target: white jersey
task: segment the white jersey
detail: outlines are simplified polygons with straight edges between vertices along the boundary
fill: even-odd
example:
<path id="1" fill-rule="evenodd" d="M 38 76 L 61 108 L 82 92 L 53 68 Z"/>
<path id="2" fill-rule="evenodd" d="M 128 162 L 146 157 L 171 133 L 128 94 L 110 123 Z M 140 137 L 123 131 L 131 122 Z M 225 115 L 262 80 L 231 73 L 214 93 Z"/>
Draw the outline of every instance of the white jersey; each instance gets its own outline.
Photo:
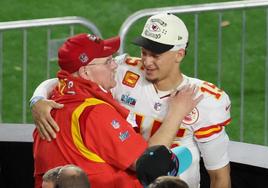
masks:
<path id="1" fill-rule="evenodd" d="M 199 173 L 199 168 L 200 150 L 204 159 L 204 162 L 207 169 L 212 170 L 220 168 L 229 163 L 228 157 L 225 153 L 227 152 L 227 147 L 211 149 L 200 149 L 207 147 L 201 143 L 208 143 L 223 134 L 220 139 L 226 139 L 226 134 L 223 127 L 230 122 L 230 101 L 228 95 L 223 91 L 219 89 L 214 85 L 210 83 L 183 75 L 183 82 L 178 86 L 177 90 L 187 84 L 194 84 L 199 86 L 199 94 L 203 94 L 204 98 L 183 121 L 174 141 L 174 145 L 183 145 L 187 147 L 191 150 L 193 157 L 193 162 L 190 168 L 184 172 L 181 176 L 189 185 L 192 188 L 199 187 L 200 176 Z M 136 113 L 136 120 L 138 125 L 138 129 L 145 139 L 149 139 L 154 134 L 161 124 L 167 112 L 167 105 L 168 95 L 166 96 L 160 97 L 152 83 L 148 82 L 144 77 L 141 63 L 139 58 L 129 58 L 125 61 L 122 61 L 118 67 L 116 75 L 117 75 L 117 86 L 111 90 L 115 99 L 116 99 L 131 111 Z M 225 157 L 220 156 L 217 158 L 221 158 L 220 162 L 216 161 L 210 162 L 209 160 L 214 157 L 219 150 L 223 150 Z M 208 150 L 212 154 L 207 154 Z M 207 153 L 202 152 L 203 150 Z"/>

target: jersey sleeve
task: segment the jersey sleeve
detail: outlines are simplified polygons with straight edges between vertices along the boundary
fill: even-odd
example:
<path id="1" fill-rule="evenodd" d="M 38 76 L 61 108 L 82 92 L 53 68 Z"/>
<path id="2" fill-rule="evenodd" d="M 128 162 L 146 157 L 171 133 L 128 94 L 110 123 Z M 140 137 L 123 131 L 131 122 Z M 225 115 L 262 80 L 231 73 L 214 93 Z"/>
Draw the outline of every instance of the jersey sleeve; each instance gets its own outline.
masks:
<path id="1" fill-rule="evenodd" d="M 111 165 L 115 166 L 120 169 L 124 170 L 134 163 L 138 157 L 142 154 L 147 147 L 147 142 L 143 139 L 141 135 L 137 134 L 129 123 L 118 114 L 113 108 L 106 104 L 96 106 L 92 109 L 88 111 L 88 114 L 83 128 L 81 129 L 84 134 L 84 139 L 85 145 L 96 153 L 106 162 Z"/>
<path id="2" fill-rule="evenodd" d="M 221 168 L 225 166 L 229 163 L 228 148 L 229 138 L 225 131 L 222 131 L 219 135 L 219 136 L 212 140 L 208 142 L 198 142 L 198 147 L 201 153 L 203 158 L 204 164 L 207 170 L 215 170 Z"/>
<path id="3" fill-rule="evenodd" d="M 42 82 L 35 90 L 32 97 L 31 97 L 30 101 L 31 101 L 35 98 L 38 97 L 47 98 L 45 99 L 49 98 L 50 95 L 52 91 L 56 86 L 58 82 L 58 79 L 56 78 L 51 78 L 53 79 L 49 79 Z"/>
<path id="4" fill-rule="evenodd" d="M 214 139 L 219 136 L 222 131 L 224 131 L 224 127 L 231 122 L 230 112 L 231 104 L 230 100 L 228 96 L 224 91 L 219 89 L 215 86 L 209 83 L 205 82 L 200 86 L 200 92 L 204 95 L 204 99 L 197 105 L 196 110 L 197 115 L 194 116 L 199 120 L 195 123 L 193 127 L 194 133 L 194 137 L 197 142 L 206 142 Z"/>

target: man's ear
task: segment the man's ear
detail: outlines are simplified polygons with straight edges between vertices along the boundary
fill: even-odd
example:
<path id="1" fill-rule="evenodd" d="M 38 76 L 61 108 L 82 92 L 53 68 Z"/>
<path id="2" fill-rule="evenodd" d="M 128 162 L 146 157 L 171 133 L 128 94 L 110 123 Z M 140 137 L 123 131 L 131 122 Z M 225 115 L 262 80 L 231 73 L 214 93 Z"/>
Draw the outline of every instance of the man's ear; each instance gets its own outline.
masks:
<path id="1" fill-rule="evenodd" d="M 77 72 L 78 76 L 86 80 L 89 80 L 94 81 L 92 74 L 92 71 L 91 70 L 86 68 L 86 66 L 82 66 L 82 68 L 81 66 Z"/>
<path id="2" fill-rule="evenodd" d="M 184 49 L 180 49 L 179 48 L 178 53 L 181 57 L 184 57 L 186 54 L 186 50 Z"/>
<path id="3" fill-rule="evenodd" d="M 184 57 L 185 55 L 185 50 L 183 49 L 179 49 L 177 52 L 177 56 L 176 56 L 178 64 L 179 63 L 180 63 Z"/>
<path id="4" fill-rule="evenodd" d="M 87 76 L 88 78 L 88 73 L 85 66 L 81 66 L 77 72 L 78 76 L 82 77 L 82 78 L 87 80 L 88 79 Z"/>

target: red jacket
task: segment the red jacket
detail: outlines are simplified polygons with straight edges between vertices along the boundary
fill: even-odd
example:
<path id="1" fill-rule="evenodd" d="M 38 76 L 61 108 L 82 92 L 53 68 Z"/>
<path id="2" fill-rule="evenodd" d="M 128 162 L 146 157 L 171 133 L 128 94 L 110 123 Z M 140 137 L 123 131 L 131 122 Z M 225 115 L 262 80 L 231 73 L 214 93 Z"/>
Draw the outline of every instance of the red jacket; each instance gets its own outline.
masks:
<path id="1" fill-rule="evenodd" d="M 128 188 L 141 187 L 133 172 L 127 170 L 130 165 L 140 156 L 147 147 L 147 143 L 140 135 L 135 132 L 129 123 L 125 120 L 128 114 L 127 110 L 121 106 L 113 99 L 111 94 L 104 91 L 94 83 L 80 78 L 74 77 L 66 72 L 62 71 L 58 73 L 59 85 L 53 92 L 52 99 L 60 103 L 64 104 L 64 109 L 52 110 L 52 115 L 60 127 L 60 131 L 57 135 L 57 138 L 51 142 L 46 141 L 41 139 L 35 129 L 34 136 L 34 150 L 35 176 L 39 176 L 43 174 L 48 170 L 57 166 L 68 164 L 74 164 L 82 168 L 88 175 L 90 183 L 93 188 L 109 187 L 110 188 Z"/>

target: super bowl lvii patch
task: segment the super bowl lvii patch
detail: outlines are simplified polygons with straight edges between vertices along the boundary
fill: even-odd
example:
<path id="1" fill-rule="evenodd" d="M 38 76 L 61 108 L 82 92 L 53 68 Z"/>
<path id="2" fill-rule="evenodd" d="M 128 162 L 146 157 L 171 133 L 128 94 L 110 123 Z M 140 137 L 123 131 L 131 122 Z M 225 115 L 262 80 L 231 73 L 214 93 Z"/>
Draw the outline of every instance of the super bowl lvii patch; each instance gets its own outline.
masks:
<path id="1" fill-rule="evenodd" d="M 121 99 L 120 99 L 122 103 L 132 106 L 135 106 L 136 102 L 136 99 L 131 97 L 127 94 L 123 94 L 121 97 Z"/>
<path id="2" fill-rule="evenodd" d="M 129 136 L 129 132 L 127 131 L 123 132 L 124 133 L 120 132 L 119 137 L 122 142 L 126 140 Z"/>

